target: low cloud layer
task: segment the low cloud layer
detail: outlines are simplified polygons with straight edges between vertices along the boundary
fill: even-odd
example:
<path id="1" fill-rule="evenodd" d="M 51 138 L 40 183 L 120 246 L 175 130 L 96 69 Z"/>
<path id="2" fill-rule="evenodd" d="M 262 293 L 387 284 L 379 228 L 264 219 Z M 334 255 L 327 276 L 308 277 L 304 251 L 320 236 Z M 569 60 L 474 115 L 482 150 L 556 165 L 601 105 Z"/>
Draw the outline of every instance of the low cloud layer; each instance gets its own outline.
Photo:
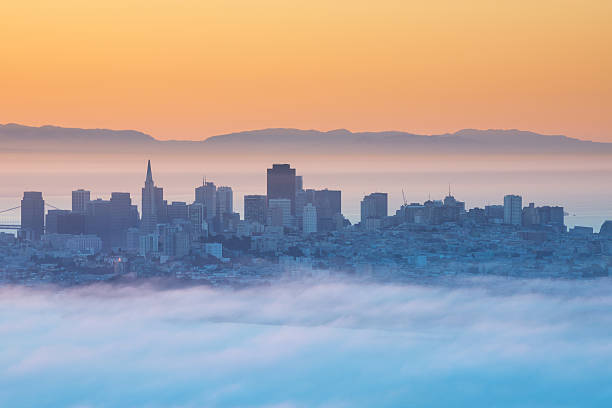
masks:
<path id="1" fill-rule="evenodd" d="M 147 407 L 218 407 L 491 406 L 608 406 L 612 392 L 612 279 L 581 282 L 487 279 L 454 281 L 453 286 L 412 286 L 370 285 L 347 282 L 297 283 L 237 291 L 199 287 L 163 291 L 147 286 L 94 286 L 62 290 L 0 287 L 0 406 Z"/>

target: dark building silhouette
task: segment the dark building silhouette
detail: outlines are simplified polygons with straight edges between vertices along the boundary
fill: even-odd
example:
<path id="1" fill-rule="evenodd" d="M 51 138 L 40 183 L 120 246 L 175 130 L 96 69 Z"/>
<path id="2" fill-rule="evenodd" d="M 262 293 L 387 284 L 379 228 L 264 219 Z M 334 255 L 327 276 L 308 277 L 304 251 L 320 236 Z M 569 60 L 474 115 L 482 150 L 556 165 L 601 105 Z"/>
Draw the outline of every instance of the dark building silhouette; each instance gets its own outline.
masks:
<path id="1" fill-rule="evenodd" d="M 267 216 L 267 197 L 264 195 L 244 195 L 244 220 L 251 222 L 256 222 L 265 225 Z"/>
<path id="2" fill-rule="evenodd" d="M 98 199 L 90 201 L 87 207 L 87 212 L 85 225 L 86 233 L 97 235 L 102 241 L 102 248 L 106 251 L 111 248 L 111 214 L 112 212 L 111 201 L 107 200 Z"/>
<path id="3" fill-rule="evenodd" d="M 44 231 L 44 202 L 42 192 L 24 192 L 23 198 L 21 201 L 21 228 L 27 236 L 28 236 L 33 240 L 39 240 Z"/>
<path id="4" fill-rule="evenodd" d="M 361 221 L 364 222 L 367 218 L 377 219 L 381 219 L 387 217 L 387 193 L 372 193 L 372 194 L 365 196 L 361 203 Z"/>
<path id="5" fill-rule="evenodd" d="M 141 227 L 144 232 L 148 233 L 155 232 L 156 224 L 166 222 L 166 204 L 163 198 L 163 188 L 156 187 L 152 177 L 151 164 L 149 159 L 148 164 L 145 185 L 142 189 L 142 218 Z"/>
<path id="6" fill-rule="evenodd" d="M 214 230 L 219 232 L 231 229 L 230 224 L 232 224 L 231 220 L 233 216 L 233 192 L 231 187 L 225 186 L 219 186 L 216 190 L 216 216 L 214 222 Z"/>
<path id="7" fill-rule="evenodd" d="M 66 234 L 79 235 L 85 233 L 86 214 L 79 212 L 73 212 L 66 210 L 48 210 L 46 217 L 46 225 L 45 234 Z"/>
<path id="8" fill-rule="evenodd" d="M 316 209 L 317 225 L 317 229 L 319 232 L 324 231 L 331 231 L 336 229 L 336 222 L 334 216 L 341 213 L 341 191 L 324 189 L 325 190 L 314 190 L 314 206 Z"/>
<path id="9" fill-rule="evenodd" d="M 203 184 L 195 189 L 195 202 L 200 203 L 204 205 L 206 209 L 206 220 L 211 227 L 213 225 L 213 221 L 217 215 L 217 189 L 214 183 L 203 180 Z"/>
<path id="10" fill-rule="evenodd" d="M 488 222 L 497 223 L 501 223 L 504 219 L 504 205 L 485 205 L 485 216 Z"/>
<path id="11" fill-rule="evenodd" d="M 272 168 L 267 170 L 267 195 L 268 205 L 270 199 L 289 199 L 291 203 L 291 215 L 295 215 L 296 193 L 296 170 L 291 168 L 289 164 L 273 164 Z"/>
<path id="12" fill-rule="evenodd" d="M 111 241 L 110 245 L 114 248 L 126 248 L 127 244 L 127 230 L 130 228 L 135 226 L 133 218 L 133 211 L 131 201 L 130 193 L 116 192 L 112 192 L 110 202 L 111 214 L 110 237 Z"/>
<path id="13" fill-rule="evenodd" d="M 189 220 L 189 209 L 186 202 L 173 201 L 170 205 L 167 206 L 167 215 L 170 222 L 177 220 Z"/>
<path id="14" fill-rule="evenodd" d="M 84 213 L 86 212 L 87 206 L 90 200 L 90 191 L 89 191 L 82 189 L 72 191 L 72 212 Z"/>

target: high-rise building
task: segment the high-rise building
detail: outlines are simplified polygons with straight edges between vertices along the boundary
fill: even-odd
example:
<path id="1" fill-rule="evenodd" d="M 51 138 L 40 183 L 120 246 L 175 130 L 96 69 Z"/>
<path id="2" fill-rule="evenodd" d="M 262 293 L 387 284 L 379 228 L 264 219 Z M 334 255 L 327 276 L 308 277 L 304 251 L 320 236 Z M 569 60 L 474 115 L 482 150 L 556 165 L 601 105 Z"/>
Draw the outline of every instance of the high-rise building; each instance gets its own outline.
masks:
<path id="1" fill-rule="evenodd" d="M 173 201 L 170 205 L 167 206 L 167 215 L 169 222 L 176 220 L 189 220 L 189 211 L 186 202 Z"/>
<path id="2" fill-rule="evenodd" d="M 142 217 L 141 228 L 146 234 L 155 231 L 157 224 L 165 222 L 166 216 L 166 204 L 163 199 L 163 189 L 155 186 L 152 176 L 150 159 L 148 162 L 145 185 L 142 189 Z"/>
<path id="3" fill-rule="evenodd" d="M 522 223 L 522 197 L 517 195 L 506 195 L 504 198 L 504 223 L 510 225 L 515 225 L 520 226 Z"/>
<path id="4" fill-rule="evenodd" d="M 217 202 L 216 197 L 217 191 L 216 187 L 214 183 L 203 180 L 203 185 L 196 188 L 195 191 L 195 202 L 203 204 L 206 208 L 206 213 L 207 221 L 210 225 L 217 214 Z"/>
<path id="5" fill-rule="evenodd" d="M 130 193 L 120 192 L 111 192 L 110 209 L 111 213 L 110 218 L 110 231 L 111 247 L 127 249 L 127 231 L 130 227 L 134 227 L 132 216 L 132 206 Z"/>
<path id="6" fill-rule="evenodd" d="M 88 191 L 83 189 L 80 189 L 72 191 L 72 211 L 79 213 L 85 213 L 87 208 L 87 204 L 89 203 L 90 199 L 90 191 Z"/>
<path id="7" fill-rule="evenodd" d="M 44 202 L 42 192 L 31 192 L 24 192 L 23 198 L 21 201 L 21 228 L 23 232 L 33 240 L 39 240 L 44 230 Z"/>
<path id="8" fill-rule="evenodd" d="M 102 246 L 105 251 L 111 248 L 111 218 L 112 208 L 111 201 L 99 199 L 89 201 L 87 208 L 87 212 L 85 226 L 86 233 L 97 235 L 102 241 Z"/>
<path id="9" fill-rule="evenodd" d="M 388 206 L 387 203 L 388 199 L 387 197 L 387 193 L 372 193 L 372 194 L 365 196 L 361 203 L 361 222 L 365 224 L 368 219 L 379 219 L 381 220 L 387 217 Z"/>
<path id="10" fill-rule="evenodd" d="M 300 176 L 296 175 L 296 192 L 299 191 L 303 190 L 303 176 L 299 175 Z"/>
<path id="11" fill-rule="evenodd" d="M 317 208 L 310 203 L 303 207 L 302 220 L 303 224 L 302 229 L 304 234 L 316 233 L 318 229 L 317 228 Z"/>
<path id="12" fill-rule="evenodd" d="M 195 231 L 197 236 L 201 236 L 204 231 L 208 232 L 208 224 L 206 220 L 206 208 L 204 204 L 195 202 L 188 206 L 188 211 L 189 219 Z"/>
<path id="13" fill-rule="evenodd" d="M 537 209 L 533 203 L 529 203 L 529 206 L 522 209 L 522 226 L 535 226 L 540 224 L 539 213 Z"/>
<path id="14" fill-rule="evenodd" d="M 485 205 L 485 216 L 488 222 L 493 223 L 501 223 L 504 218 L 504 209 L 503 205 Z"/>
<path id="15" fill-rule="evenodd" d="M 267 170 L 267 193 L 268 207 L 269 207 L 271 199 L 289 199 L 291 206 L 291 215 L 295 215 L 296 181 L 296 170 L 291 168 L 289 164 L 273 164 L 272 168 Z"/>
<path id="16" fill-rule="evenodd" d="M 318 231 L 331 231 L 336 229 L 336 224 L 333 217 L 337 214 L 341 214 L 341 191 L 324 189 L 325 190 L 315 190 L 314 195 L 314 206 L 316 207 L 317 219 L 317 227 Z"/>
<path id="17" fill-rule="evenodd" d="M 265 225 L 267 216 L 267 197 L 263 195 L 244 195 L 244 219 L 249 222 L 256 222 Z"/>
<path id="18" fill-rule="evenodd" d="M 291 200 L 284 198 L 278 198 L 274 199 L 268 199 L 268 220 L 267 224 L 273 226 L 280 226 L 289 228 L 293 227 L 293 217 L 291 214 Z"/>
<path id="19" fill-rule="evenodd" d="M 70 211 L 66 210 L 49 209 L 46 215 L 45 230 L 45 234 L 59 234 L 59 229 L 58 227 L 60 223 L 60 217 L 70 214 Z"/>
<path id="20" fill-rule="evenodd" d="M 46 217 L 46 223 L 45 234 L 65 234 L 78 235 L 86 233 L 85 227 L 86 217 L 86 213 L 75 212 L 64 210 L 48 210 Z"/>
<path id="21" fill-rule="evenodd" d="M 233 192 L 231 187 L 225 186 L 218 186 L 216 194 L 216 208 L 218 216 L 222 217 L 226 214 L 233 214 Z"/>
<path id="22" fill-rule="evenodd" d="M 540 224 L 546 225 L 547 224 L 560 226 L 564 226 L 564 208 L 557 206 L 544 206 L 540 207 L 537 207 L 537 210 Z"/>

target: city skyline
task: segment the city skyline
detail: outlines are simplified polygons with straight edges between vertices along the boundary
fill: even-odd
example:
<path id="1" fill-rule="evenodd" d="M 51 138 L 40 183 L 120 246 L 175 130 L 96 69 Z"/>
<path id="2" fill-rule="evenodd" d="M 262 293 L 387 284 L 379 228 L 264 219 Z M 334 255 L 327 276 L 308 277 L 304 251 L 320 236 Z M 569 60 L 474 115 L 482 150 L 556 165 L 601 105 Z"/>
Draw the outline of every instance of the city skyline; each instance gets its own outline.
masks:
<path id="1" fill-rule="evenodd" d="M 0 29 L 0 407 L 251 408 L 543 407 L 610 408 L 612 385 L 612 0 L 232 0 L 24 0 L 2 2 Z"/>
<path id="2" fill-rule="evenodd" d="M 327 206 L 332 205 L 336 213 L 342 214 L 341 190 L 318 189 L 303 189 L 303 174 L 298 175 L 291 165 L 275 163 L 267 171 L 267 194 L 261 195 L 246 194 L 242 197 L 245 203 L 251 200 L 256 207 L 260 205 L 257 199 L 265 197 L 264 207 L 268 208 L 270 199 L 286 198 L 291 204 L 291 216 L 294 217 L 301 212 L 305 205 L 320 202 Z M 174 205 L 186 205 L 187 202 L 170 200 L 164 200 L 163 188 L 154 184 L 152 173 L 151 160 L 147 160 L 145 185 L 142 189 L 140 206 L 134 205 L 135 210 L 141 217 L 144 229 L 150 231 L 158 218 L 165 220 L 167 216 L 158 215 L 159 207 L 163 205 L 166 212 Z M 224 207 L 226 212 L 233 213 L 234 192 L 230 186 L 216 186 L 214 181 L 208 181 L 203 175 L 202 185 L 194 187 L 195 194 L 193 204 L 203 204 L 208 214 L 203 217 L 209 222 L 216 216 L 222 213 L 219 207 Z M 373 218 L 387 218 L 388 208 L 387 192 L 373 192 L 364 196 L 361 202 L 361 221 L 373 214 Z M 91 191 L 83 188 L 72 189 L 72 213 L 86 213 L 87 205 L 93 201 L 99 202 L 103 198 L 97 197 L 94 201 L 91 197 Z M 509 199 L 512 207 L 513 197 L 518 199 L 517 205 L 502 217 L 506 224 L 519 225 L 522 210 L 522 195 L 506 194 L 499 203 L 508 207 L 506 200 Z M 424 202 L 439 203 L 446 205 L 450 202 L 460 204 L 463 212 L 467 208 L 464 202 L 456 201 L 451 192 L 451 186 L 449 183 L 446 197 L 431 199 L 431 192 Z M 250 218 L 263 220 L 262 224 L 266 222 L 266 216 L 259 216 L 244 205 L 243 210 L 243 220 Z M 373 204 L 372 210 L 363 205 L 369 200 L 384 196 L 383 209 L 379 209 L 379 204 Z M 131 206 L 130 192 L 109 192 L 111 201 L 115 197 L 123 196 L 128 199 L 128 207 Z M 25 191 L 24 196 L 38 195 L 43 203 L 44 192 L 34 191 Z M 419 204 L 413 200 L 407 200 L 402 188 L 403 206 Z M 289 172 L 286 176 L 277 177 L 272 172 Z M 288 184 L 293 193 L 282 192 Z M 492 205 L 495 201 L 486 200 L 485 207 Z M 68 211 L 49 205 L 55 211 Z M 330 219 L 334 212 L 325 215 Z M 337 197 L 328 196 L 337 193 Z M 293 181 L 287 181 L 287 176 Z M 473 208 L 479 208 L 477 203 Z"/>

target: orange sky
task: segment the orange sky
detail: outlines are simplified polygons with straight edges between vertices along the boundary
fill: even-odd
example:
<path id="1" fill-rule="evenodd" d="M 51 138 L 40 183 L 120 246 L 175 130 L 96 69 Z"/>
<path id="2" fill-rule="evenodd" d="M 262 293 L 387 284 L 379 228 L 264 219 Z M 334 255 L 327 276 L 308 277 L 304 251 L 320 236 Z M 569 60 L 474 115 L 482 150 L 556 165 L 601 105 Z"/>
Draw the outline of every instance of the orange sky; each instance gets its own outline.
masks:
<path id="1" fill-rule="evenodd" d="M 14 122 L 32 125 L 53 124 L 64 126 L 140 129 L 158 138 L 199 139 L 224 132 L 269 127 L 368 130 L 402 130 L 423 133 L 437 133 L 467 128 L 517 128 L 612 142 L 612 0 L 499 1 L 321 0 L 198 1 L 110 0 L 93 2 L 71 0 L 4 2 L 0 17 L 0 123 Z"/>

